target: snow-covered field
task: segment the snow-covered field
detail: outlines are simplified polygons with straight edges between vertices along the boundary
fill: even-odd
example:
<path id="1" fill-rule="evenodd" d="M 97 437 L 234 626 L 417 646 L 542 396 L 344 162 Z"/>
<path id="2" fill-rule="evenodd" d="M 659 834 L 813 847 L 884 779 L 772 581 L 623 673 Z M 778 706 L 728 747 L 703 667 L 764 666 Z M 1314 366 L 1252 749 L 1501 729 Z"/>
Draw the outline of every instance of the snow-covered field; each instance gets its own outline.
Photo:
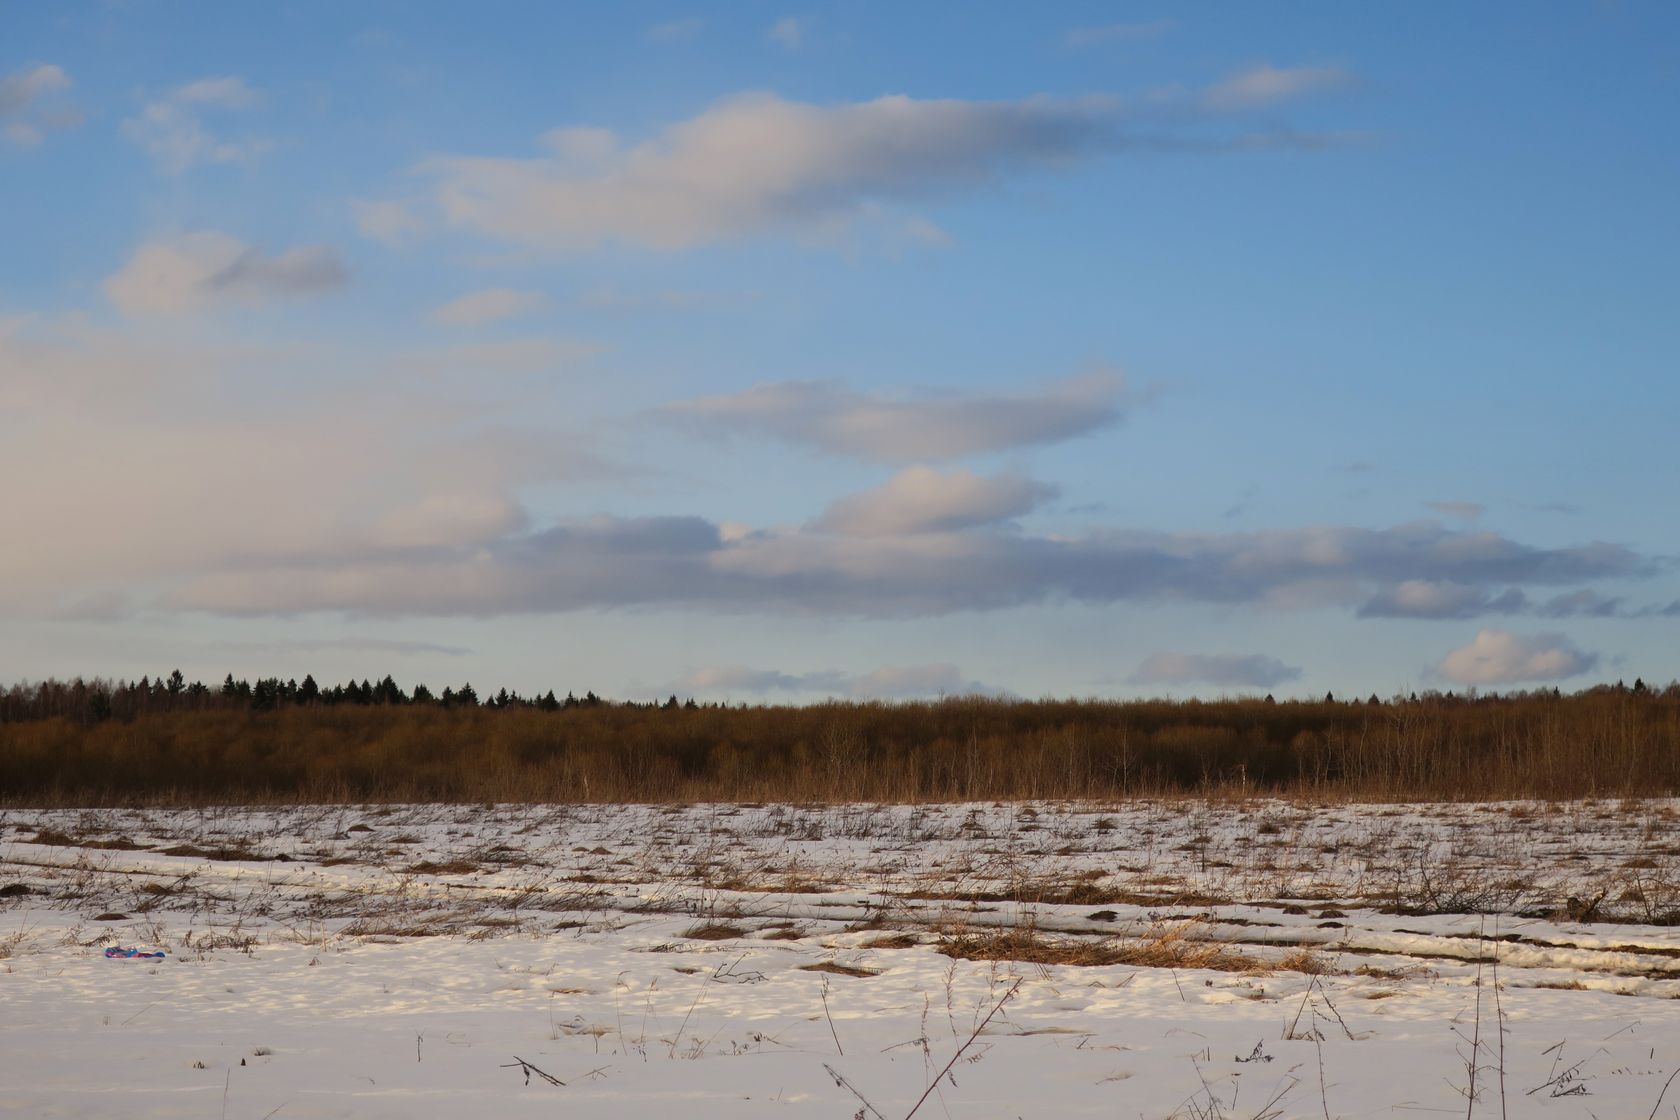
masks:
<path id="1" fill-rule="evenodd" d="M 1412 805 L 1163 802 L 928 806 L 421 806 L 13 811 L 0 814 L 0 1114 L 11 1116 L 443 1118 L 521 1116 L 1063 1117 L 1680 1116 L 1680 862 L 1680 802 Z M 103 948 L 165 949 L 165 959 L 106 959 Z"/>

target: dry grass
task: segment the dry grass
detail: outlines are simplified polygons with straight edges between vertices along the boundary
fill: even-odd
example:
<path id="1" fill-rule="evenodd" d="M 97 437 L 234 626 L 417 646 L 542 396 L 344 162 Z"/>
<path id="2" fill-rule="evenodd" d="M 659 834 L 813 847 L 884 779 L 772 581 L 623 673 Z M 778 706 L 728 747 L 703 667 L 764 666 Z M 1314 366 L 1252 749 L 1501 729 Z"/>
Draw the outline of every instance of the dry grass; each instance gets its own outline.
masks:
<path id="1" fill-rule="evenodd" d="M 1195 969 L 1247 973 L 1287 971 L 1319 976 L 1333 971 L 1322 954 L 1301 947 L 1275 960 L 1242 954 L 1225 943 L 1200 936 L 1201 922 L 1157 925 L 1141 937 L 1095 939 L 1074 937 L 1050 938 L 1029 925 L 1002 928 L 947 938 L 936 946 L 937 951 L 953 958 L 969 960 L 995 960 L 1048 965 L 1095 966 L 1123 965 L 1146 968 Z"/>
<path id="2" fill-rule="evenodd" d="M 873 970 L 856 966 L 847 965 L 832 961 L 825 961 L 798 966 L 800 970 L 817 972 L 859 978 L 871 977 L 880 975 L 880 970 Z"/>
<path id="3" fill-rule="evenodd" d="M 449 875 L 465 875 L 481 871 L 481 864 L 467 859 L 452 859 L 444 861 L 423 860 L 407 867 L 407 872 L 414 874 Z"/>
<path id="4" fill-rule="evenodd" d="M 242 845 L 220 845 L 213 847 L 206 847 L 194 844 L 180 844 L 159 850 L 159 854 L 228 862 L 262 862 L 273 861 L 280 858 Z"/>
<path id="5" fill-rule="evenodd" d="M 1028 927 L 1013 927 L 947 938 L 935 946 L 937 952 L 956 959 L 1084 966 L 1100 966 L 1134 962 L 1128 959 L 1128 951 L 1113 941 L 1050 940 Z"/>
<path id="6" fill-rule="evenodd" d="M 861 948 L 868 949 L 906 949 L 915 947 L 921 942 L 913 935 L 900 933 L 870 939 L 862 943 Z"/>

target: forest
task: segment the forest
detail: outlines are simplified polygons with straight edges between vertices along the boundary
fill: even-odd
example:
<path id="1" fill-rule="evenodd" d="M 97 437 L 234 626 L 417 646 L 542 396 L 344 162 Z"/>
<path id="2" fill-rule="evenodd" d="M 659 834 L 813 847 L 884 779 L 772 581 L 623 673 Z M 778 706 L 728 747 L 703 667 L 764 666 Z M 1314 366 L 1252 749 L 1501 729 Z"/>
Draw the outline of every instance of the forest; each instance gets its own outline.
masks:
<path id="1" fill-rule="evenodd" d="M 135 682 L 49 681 L 0 688 L 0 803 L 41 805 L 337 801 L 941 801 L 1262 795 L 1393 800 L 1654 796 L 1680 793 L 1680 686 L 1602 685 L 1567 695 L 1555 689 L 1499 694 L 1428 693 L 1365 699 L 1037 700 L 956 697 L 927 701 L 832 701 L 804 706 L 612 701 L 586 694 L 524 696 L 503 689 L 483 699 L 472 686 L 403 689 L 391 677 L 322 687 L 312 678 L 189 682 L 178 672 Z"/>

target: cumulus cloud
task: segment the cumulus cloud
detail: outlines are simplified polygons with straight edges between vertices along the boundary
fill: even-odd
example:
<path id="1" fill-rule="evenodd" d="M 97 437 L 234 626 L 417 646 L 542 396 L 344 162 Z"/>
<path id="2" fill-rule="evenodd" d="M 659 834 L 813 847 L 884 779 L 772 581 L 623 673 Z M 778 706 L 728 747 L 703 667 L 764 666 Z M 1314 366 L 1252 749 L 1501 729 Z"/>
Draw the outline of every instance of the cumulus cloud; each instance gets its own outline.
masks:
<path id="1" fill-rule="evenodd" d="M 348 277 L 334 250 L 324 246 L 301 246 L 271 256 L 223 232 L 193 232 L 143 244 L 123 268 L 103 282 L 104 291 L 113 304 L 126 313 L 140 315 L 173 315 L 231 305 L 259 305 L 279 299 L 306 296 L 339 287 Z"/>
<path id="2" fill-rule="evenodd" d="M 72 87 L 71 79 L 59 66 L 43 64 L 0 77 L 0 134 L 13 143 L 27 145 L 39 143 L 45 130 L 79 123 L 79 115 L 66 111 L 51 112 L 44 109 L 42 102 Z"/>
<path id="3" fill-rule="evenodd" d="M 1435 667 L 1435 673 L 1444 680 L 1468 686 L 1487 686 L 1566 679 L 1590 670 L 1598 661 L 1597 655 L 1580 651 L 1561 634 L 1518 635 L 1504 630 L 1482 629 L 1469 645 L 1449 652 Z"/>
<path id="4" fill-rule="evenodd" d="M 542 293 L 501 288 L 491 288 L 468 293 L 438 307 L 430 314 L 433 321 L 443 325 L 463 327 L 479 326 L 539 310 L 546 305 L 547 299 Z"/>
<path id="5" fill-rule="evenodd" d="M 876 202 L 922 195 L 930 190 L 984 181 L 1007 167 L 1063 164 L 1097 145 L 1110 131 L 1103 102 L 1042 99 L 1014 102 L 971 102 L 890 96 L 863 103 L 823 106 L 756 94 L 732 97 L 640 144 L 627 145 L 606 129 L 566 128 L 544 137 L 548 155 L 532 159 L 439 157 L 423 167 L 438 180 L 438 200 L 451 224 L 502 238 L 563 251 L 588 250 L 610 240 L 657 249 L 678 249 L 777 230 L 838 227 L 864 216 Z"/>
<path id="6" fill-rule="evenodd" d="M 1303 671 L 1268 655 L 1195 654 L 1167 652 L 1147 657 L 1128 679 L 1130 684 L 1145 685 L 1209 684 L 1226 687 L 1272 687 L 1301 677 Z"/>
<path id="7" fill-rule="evenodd" d="M 852 536 L 874 537 L 959 530 L 1003 521 L 1023 515 L 1058 493 L 1055 487 L 1018 475 L 980 476 L 964 469 L 943 474 L 929 467 L 919 466 L 902 471 L 880 487 L 841 499 L 832 505 L 814 525 L 818 530 Z"/>
<path id="8" fill-rule="evenodd" d="M 205 122 L 206 115 L 248 110 L 261 103 L 258 95 L 238 76 L 204 78 L 176 88 L 162 97 L 146 104 L 139 115 L 123 123 L 124 134 L 148 153 L 158 171 L 178 176 L 198 164 L 245 163 L 269 148 L 267 141 L 251 138 L 228 140 L 213 134 Z"/>
<path id="9" fill-rule="evenodd" d="M 1206 91 L 1203 101 L 1208 108 L 1217 111 L 1236 111 L 1265 107 L 1301 98 L 1311 94 L 1344 88 L 1352 84 L 1354 76 L 1345 69 L 1336 66 L 1280 68 L 1261 63 L 1233 75 Z"/>
<path id="10" fill-rule="evenodd" d="M 721 697 L 743 694 L 765 694 L 773 692 L 800 693 L 853 698 L 898 699 L 938 696 L 978 695 L 1006 696 L 1008 691 L 967 678 L 955 664 L 940 663 L 927 665 L 884 667 L 859 676 L 836 670 L 822 670 L 796 674 L 737 665 L 704 668 L 693 671 L 675 685 L 675 691 L 697 695 Z"/>
<path id="11" fill-rule="evenodd" d="M 1036 392 L 1013 394 L 943 393 L 906 398 L 862 394 L 832 382 L 792 381 L 760 385 L 738 393 L 706 397 L 667 406 L 663 414 L 709 432 L 762 434 L 840 455 L 886 463 L 942 460 L 1067 440 L 1117 423 L 1124 417 L 1127 398 L 1125 379 L 1112 372 L 1057 381 Z"/>
<path id="12" fill-rule="evenodd" d="M 1060 169 L 1099 155 L 1125 151 L 1228 151 L 1275 145 L 1314 146 L 1326 140 L 1282 129 L 1267 135 L 1234 134 L 1219 124 L 1222 114 L 1332 86 L 1332 72 L 1261 69 L 1200 95 L 1164 95 L 1130 102 L 1111 96 L 980 101 L 883 96 L 869 101 L 826 105 L 788 100 L 770 93 L 736 94 L 639 142 L 596 127 L 564 127 L 542 136 L 543 153 L 527 158 L 442 154 L 419 168 L 436 183 L 435 202 L 448 222 L 459 228 L 554 252 L 581 252 L 614 242 L 658 250 L 674 250 L 777 233 L 829 241 L 863 221 L 878 221 L 924 235 L 938 228 L 920 218 L 906 219 L 895 207 L 1033 169 Z"/>

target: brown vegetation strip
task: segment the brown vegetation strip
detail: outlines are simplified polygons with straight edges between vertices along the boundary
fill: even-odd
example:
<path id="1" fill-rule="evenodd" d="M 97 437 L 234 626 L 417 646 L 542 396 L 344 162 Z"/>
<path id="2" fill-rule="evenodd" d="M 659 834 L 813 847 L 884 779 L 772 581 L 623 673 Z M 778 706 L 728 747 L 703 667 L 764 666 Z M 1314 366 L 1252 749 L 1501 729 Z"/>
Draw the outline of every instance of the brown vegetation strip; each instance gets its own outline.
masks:
<path id="1" fill-rule="evenodd" d="M 799 970 L 819 972 L 858 978 L 872 977 L 880 974 L 879 970 L 872 970 L 859 967 L 840 964 L 832 961 L 826 961 L 799 966 Z"/>
<path id="2" fill-rule="evenodd" d="M 0 692 L 0 788 L 13 803 L 107 804 L 136 801 L 573 801 L 680 801 L 943 801 L 1121 797 L 1159 794 L 1353 796 L 1372 799 L 1555 798 L 1680 792 L 1680 690 L 1597 689 L 1567 697 L 1548 692 L 1472 698 L 1435 695 L 1378 702 L 1020 701 L 962 698 L 922 703 L 831 703 L 806 707 L 659 707 L 598 703 L 551 711 L 521 703 L 497 708 L 389 702 L 326 705 L 287 701 L 268 711 L 206 695 L 158 696 L 102 707 L 88 690 L 52 683 Z M 1068 902 L 1100 903 L 1101 887 L 1075 887 Z M 1097 834 L 1125 844 L 1117 828 Z"/>
<path id="3" fill-rule="evenodd" d="M 1048 939 L 1031 929 L 1018 927 L 948 938 L 935 947 L 943 955 L 966 960 L 1003 960 L 1026 963 L 1083 966 L 1131 965 L 1135 967 L 1201 969 L 1231 972 L 1291 971 L 1315 974 L 1329 971 L 1324 959 L 1310 950 L 1298 949 L 1275 961 L 1239 954 L 1224 944 L 1196 939 L 1183 926 L 1159 929 L 1141 940 L 1116 940 Z"/>

